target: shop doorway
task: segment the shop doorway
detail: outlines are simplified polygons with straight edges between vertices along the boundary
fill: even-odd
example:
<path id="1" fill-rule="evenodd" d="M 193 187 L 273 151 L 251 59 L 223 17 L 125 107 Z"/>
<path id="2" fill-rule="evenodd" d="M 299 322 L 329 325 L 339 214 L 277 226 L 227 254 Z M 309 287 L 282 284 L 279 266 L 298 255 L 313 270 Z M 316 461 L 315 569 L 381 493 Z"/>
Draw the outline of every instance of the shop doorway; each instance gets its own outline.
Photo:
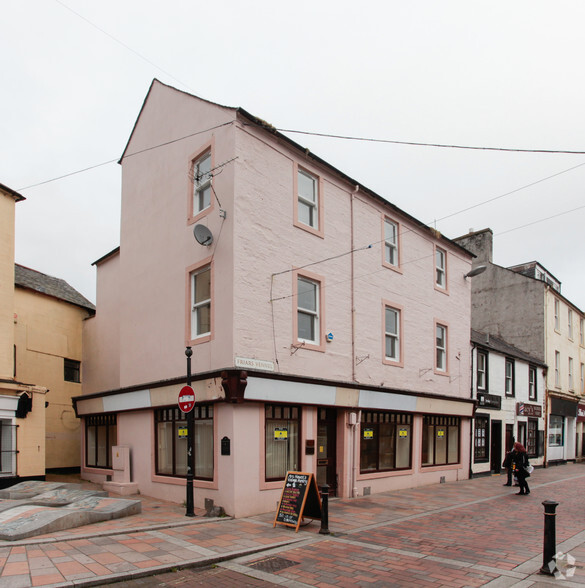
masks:
<path id="1" fill-rule="evenodd" d="M 318 410 L 318 428 L 317 451 L 317 483 L 319 487 L 325 484 L 329 485 L 329 492 L 330 496 L 337 496 L 337 490 L 336 446 L 337 436 L 337 410 L 332 408 L 320 408 Z"/>
<path id="2" fill-rule="evenodd" d="M 492 420 L 491 423 L 490 446 L 490 468 L 493 473 L 499 473 L 501 470 L 501 465 L 503 460 L 502 453 L 502 422 Z"/>
<path id="3" fill-rule="evenodd" d="M 505 448 L 506 452 L 511 451 L 513 447 L 513 445 L 515 441 L 513 430 L 513 425 L 511 424 L 506 424 L 506 431 Z"/>

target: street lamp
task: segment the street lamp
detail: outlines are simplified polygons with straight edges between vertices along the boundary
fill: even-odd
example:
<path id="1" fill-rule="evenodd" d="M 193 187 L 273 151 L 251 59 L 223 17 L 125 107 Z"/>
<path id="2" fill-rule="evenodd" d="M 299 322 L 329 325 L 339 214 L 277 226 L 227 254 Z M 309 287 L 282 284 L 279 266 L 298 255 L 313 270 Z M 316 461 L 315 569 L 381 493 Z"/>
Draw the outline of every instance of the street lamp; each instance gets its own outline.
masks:
<path id="1" fill-rule="evenodd" d="M 186 495 L 186 516 L 191 517 L 195 517 L 194 508 L 194 496 L 193 491 L 194 469 L 194 411 L 192 408 L 187 414 L 187 472 Z M 187 386 L 191 386 L 191 358 L 193 353 L 191 347 L 186 347 L 185 354 L 187 358 Z"/>
<path id="2" fill-rule="evenodd" d="M 474 268 L 464 275 L 464 279 L 466 279 L 469 277 L 473 277 L 478 275 L 482 273 L 487 269 L 487 265 L 479 265 Z"/>

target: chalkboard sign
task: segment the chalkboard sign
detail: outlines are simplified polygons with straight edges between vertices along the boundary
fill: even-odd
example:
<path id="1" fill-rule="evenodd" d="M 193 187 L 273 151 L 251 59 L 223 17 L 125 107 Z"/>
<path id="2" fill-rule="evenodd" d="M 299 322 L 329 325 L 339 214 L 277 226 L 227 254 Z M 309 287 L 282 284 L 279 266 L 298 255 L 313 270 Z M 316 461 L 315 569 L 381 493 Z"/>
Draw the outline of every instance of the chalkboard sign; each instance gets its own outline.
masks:
<path id="1" fill-rule="evenodd" d="M 288 526 L 295 527 L 295 532 L 297 532 L 303 517 L 321 520 L 321 502 L 315 479 L 312 473 L 294 472 L 287 472 L 286 478 L 274 521 L 273 528 L 277 523 Z"/>

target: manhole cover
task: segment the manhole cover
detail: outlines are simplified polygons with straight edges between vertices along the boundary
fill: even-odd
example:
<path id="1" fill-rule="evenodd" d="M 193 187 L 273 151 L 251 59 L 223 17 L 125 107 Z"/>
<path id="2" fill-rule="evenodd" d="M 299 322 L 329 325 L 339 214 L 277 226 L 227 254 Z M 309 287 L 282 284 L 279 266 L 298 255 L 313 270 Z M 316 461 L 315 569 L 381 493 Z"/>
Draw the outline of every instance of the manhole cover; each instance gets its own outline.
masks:
<path id="1" fill-rule="evenodd" d="M 265 572 L 272 573 L 279 571 L 298 564 L 299 562 L 288 560 L 284 558 L 280 557 L 268 557 L 257 561 L 249 565 L 251 568 Z"/>

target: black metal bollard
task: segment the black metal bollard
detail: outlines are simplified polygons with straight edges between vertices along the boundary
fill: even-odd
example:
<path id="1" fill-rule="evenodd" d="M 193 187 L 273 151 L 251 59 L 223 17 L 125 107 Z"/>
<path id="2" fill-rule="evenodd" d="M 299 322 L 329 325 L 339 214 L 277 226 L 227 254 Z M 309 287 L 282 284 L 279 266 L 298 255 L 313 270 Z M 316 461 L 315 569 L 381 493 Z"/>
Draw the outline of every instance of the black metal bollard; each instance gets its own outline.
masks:
<path id="1" fill-rule="evenodd" d="M 553 576 L 556 566 L 550 567 L 550 562 L 553 562 L 556 554 L 556 514 L 555 510 L 559 503 L 551 500 L 546 500 L 542 502 L 545 510 L 544 515 L 544 529 L 543 552 L 543 564 L 540 570 L 540 573 Z"/>
<path id="2" fill-rule="evenodd" d="M 318 534 L 330 534 L 328 527 L 328 506 L 329 490 L 329 486 L 326 484 L 322 486 L 321 491 L 322 510 L 321 517 L 321 527 Z"/>

